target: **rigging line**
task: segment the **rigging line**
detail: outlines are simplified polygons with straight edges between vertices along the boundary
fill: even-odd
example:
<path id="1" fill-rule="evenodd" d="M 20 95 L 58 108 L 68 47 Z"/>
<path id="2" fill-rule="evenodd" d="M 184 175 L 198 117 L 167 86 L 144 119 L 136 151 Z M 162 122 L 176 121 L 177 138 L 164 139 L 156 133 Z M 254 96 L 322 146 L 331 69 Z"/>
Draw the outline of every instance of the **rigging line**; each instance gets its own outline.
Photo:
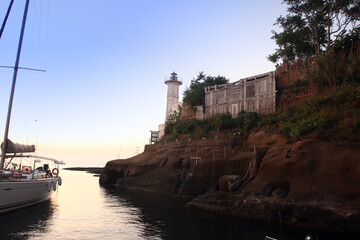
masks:
<path id="1" fill-rule="evenodd" d="M 18 67 L 18 69 L 23 70 L 37 71 L 42 72 L 46 72 L 46 70 L 40 69 L 29 68 L 23 67 Z M 13 69 L 16 67 L 12 66 L 0 66 L 0 68 L 9 68 Z"/>
<path id="2" fill-rule="evenodd" d="M 10 0 L 12 1 L 10 3 L 5 17 L 1 28 L 0 31 L 0 40 L 1 38 L 1 37 L 5 28 L 6 23 L 12 7 L 14 0 Z"/>

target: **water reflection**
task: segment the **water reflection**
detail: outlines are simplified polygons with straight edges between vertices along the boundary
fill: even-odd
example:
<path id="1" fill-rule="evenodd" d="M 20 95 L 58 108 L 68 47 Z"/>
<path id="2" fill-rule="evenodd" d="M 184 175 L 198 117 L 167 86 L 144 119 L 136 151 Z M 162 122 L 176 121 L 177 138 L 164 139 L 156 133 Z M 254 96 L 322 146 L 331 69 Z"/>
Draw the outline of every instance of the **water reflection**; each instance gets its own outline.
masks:
<path id="1" fill-rule="evenodd" d="M 137 191 L 106 189 L 99 186 L 97 177 L 82 172 L 62 171 L 63 184 L 52 197 L 50 201 L 11 213 L 0 215 L 0 239 L 29 239 L 34 240 L 53 239 L 120 239 L 124 240 L 161 239 L 224 239 L 263 240 L 265 235 L 269 235 L 281 239 L 303 240 L 308 232 L 296 230 L 283 226 L 247 221 L 238 221 L 186 210 L 184 206 L 186 200 L 178 199 L 173 197 L 147 193 Z M 318 235 L 321 240 L 346 239 L 341 236 L 326 233 Z"/>
<path id="2" fill-rule="evenodd" d="M 37 235 L 42 235 L 48 232 L 51 224 L 55 206 L 53 202 L 50 200 L 45 202 L 35 205 L 31 207 L 7 213 L 0 215 L 0 239 L 28 239 Z"/>
<path id="3" fill-rule="evenodd" d="M 268 231 L 268 226 L 260 223 L 249 222 L 243 221 L 224 219 L 220 217 L 212 216 L 202 213 L 187 211 L 184 207 L 186 200 L 179 199 L 171 197 L 136 191 L 124 190 L 104 190 L 107 194 L 107 199 L 117 200 L 120 205 L 127 208 L 134 208 L 138 210 L 136 214 L 138 215 L 137 223 L 141 228 L 140 235 L 145 239 L 235 239 L 263 239 Z"/>
<path id="4" fill-rule="evenodd" d="M 109 190 L 103 189 L 105 197 L 105 199 L 111 199 L 113 208 L 122 207 L 134 210 L 137 217 L 133 223 L 140 229 L 139 236 L 145 239 L 212 239 L 216 240 L 221 239 L 235 239 L 252 240 L 256 239 L 263 240 L 266 235 L 281 239 L 303 240 L 306 234 L 311 233 L 315 233 L 320 239 L 335 240 L 346 238 L 347 239 L 358 239 L 354 236 L 346 236 L 320 231 L 313 231 L 300 229 L 296 229 L 276 224 L 274 225 L 246 220 L 238 220 L 221 217 L 198 212 L 189 211 L 184 208 L 186 201 L 177 198 L 138 191 L 124 190 L 125 189 Z"/>

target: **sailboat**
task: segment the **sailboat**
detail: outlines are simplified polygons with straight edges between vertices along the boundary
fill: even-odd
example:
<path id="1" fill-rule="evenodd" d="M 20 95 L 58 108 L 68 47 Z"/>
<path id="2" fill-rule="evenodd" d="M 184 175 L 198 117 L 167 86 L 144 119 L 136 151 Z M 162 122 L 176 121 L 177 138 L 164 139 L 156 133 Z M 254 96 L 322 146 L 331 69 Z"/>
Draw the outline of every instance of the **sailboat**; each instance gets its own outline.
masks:
<path id="1" fill-rule="evenodd" d="M 4 136 L 4 140 L 1 146 L 0 177 L 0 213 L 6 212 L 29 206 L 35 204 L 48 200 L 52 194 L 62 182 L 59 172 L 59 165 L 64 163 L 51 158 L 44 157 L 33 155 L 35 149 L 35 145 L 25 145 L 14 143 L 8 139 L 11 114 L 14 94 L 22 44 L 26 22 L 27 14 L 30 0 L 26 0 L 16 59 L 14 67 L 14 71 L 7 116 Z M 12 0 L 1 31 L 2 32 L 13 2 Z"/>

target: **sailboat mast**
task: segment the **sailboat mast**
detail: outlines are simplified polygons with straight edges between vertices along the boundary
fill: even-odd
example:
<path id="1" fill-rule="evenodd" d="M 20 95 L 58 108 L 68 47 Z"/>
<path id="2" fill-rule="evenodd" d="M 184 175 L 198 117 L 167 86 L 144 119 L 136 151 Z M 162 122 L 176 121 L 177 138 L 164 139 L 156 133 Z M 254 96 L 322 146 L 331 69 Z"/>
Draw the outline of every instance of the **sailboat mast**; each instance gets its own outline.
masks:
<path id="1" fill-rule="evenodd" d="M 18 71 L 21 52 L 24 33 L 25 29 L 26 21 L 28 10 L 30 0 L 26 0 L 25 8 L 24 11 L 22 24 L 20 36 L 18 46 L 17 55 L 14 68 L 13 78 L 10 96 L 8 110 L 6 124 L 5 128 L 4 139 L 2 147 L 2 152 L 0 166 L 0 170 L 3 170 L 5 159 L 7 144 L 8 135 L 9 131 L 10 121 L 12 109 L 13 99 L 14 95 L 17 76 Z"/>

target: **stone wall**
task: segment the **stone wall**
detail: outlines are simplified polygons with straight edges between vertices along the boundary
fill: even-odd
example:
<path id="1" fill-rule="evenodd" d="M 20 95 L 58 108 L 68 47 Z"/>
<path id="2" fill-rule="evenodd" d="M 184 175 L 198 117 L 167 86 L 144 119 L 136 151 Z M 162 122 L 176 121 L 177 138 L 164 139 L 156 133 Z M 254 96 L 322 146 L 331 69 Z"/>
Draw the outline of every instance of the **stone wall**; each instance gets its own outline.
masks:
<path id="1" fill-rule="evenodd" d="M 307 97 L 313 93 L 313 91 L 310 86 L 311 85 L 305 86 L 295 86 L 299 81 L 304 80 L 302 75 L 301 68 L 303 63 L 298 61 L 291 63 L 284 63 L 281 65 L 276 67 L 276 84 L 277 88 L 276 101 L 277 111 L 283 108 L 299 101 Z"/>
<path id="2" fill-rule="evenodd" d="M 302 79 L 301 73 L 300 68 L 301 70 L 301 62 L 295 62 L 293 63 L 284 63 L 281 65 L 276 67 L 276 82 L 277 88 L 283 88 L 288 86 Z"/>
<path id="3" fill-rule="evenodd" d="M 187 119 L 194 118 L 196 117 L 196 113 L 193 107 L 189 105 L 184 102 L 182 105 L 181 119 Z"/>

